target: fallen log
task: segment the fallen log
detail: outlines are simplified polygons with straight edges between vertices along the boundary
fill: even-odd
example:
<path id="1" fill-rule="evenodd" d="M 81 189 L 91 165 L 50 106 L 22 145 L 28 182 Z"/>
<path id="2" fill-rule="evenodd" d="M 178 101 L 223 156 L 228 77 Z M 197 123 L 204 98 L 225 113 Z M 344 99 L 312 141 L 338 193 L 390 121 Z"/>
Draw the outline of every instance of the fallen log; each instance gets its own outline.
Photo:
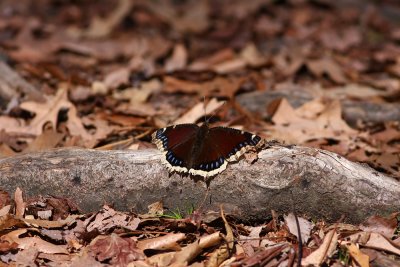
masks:
<path id="1" fill-rule="evenodd" d="M 394 178 L 386 176 L 367 166 L 352 162 L 334 153 L 317 149 L 297 146 L 289 147 L 275 145 L 258 153 L 259 159 L 251 165 L 245 160 L 228 165 L 228 169 L 210 181 L 210 198 L 203 206 L 203 210 L 212 210 L 223 204 L 226 211 L 247 220 L 266 218 L 272 209 L 282 213 L 291 212 L 293 200 L 298 213 L 333 221 L 338 220 L 343 214 L 347 222 L 357 223 L 374 214 L 386 215 L 400 209 L 400 182 Z M 183 208 L 201 203 L 204 198 L 206 190 L 206 183 L 178 174 L 169 174 L 166 168 L 160 164 L 161 153 L 154 149 L 134 151 L 103 151 L 72 148 L 74 149 L 60 149 L 21 155 L 0 159 L 0 174 L 1 188 L 11 193 L 18 187 L 24 190 L 28 196 L 43 195 L 65 196 L 71 198 L 85 211 L 97 211 L 103 203 L 113 204 L 118 210 L 133 210 L 140 213 L 147 212 L 147 205 L 161 200 L 165 206 L 172 208 Z"/>

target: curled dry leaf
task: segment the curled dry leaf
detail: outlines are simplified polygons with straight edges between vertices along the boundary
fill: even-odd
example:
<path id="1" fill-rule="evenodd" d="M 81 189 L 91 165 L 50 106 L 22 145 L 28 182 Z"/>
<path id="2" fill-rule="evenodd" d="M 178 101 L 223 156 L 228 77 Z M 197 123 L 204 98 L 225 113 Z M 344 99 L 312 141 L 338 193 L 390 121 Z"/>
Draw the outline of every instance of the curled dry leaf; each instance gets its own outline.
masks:
<path id="1" fill-rule="evenodd" d="M 150 249 L 157 250 L 165 250 L 167 249 L 180 250 L 180 246 L 176 243 L 181 240 L 185 239 L 185 234 L 181 233 L 177 233 L 175 234 L 171 233 L 164 236 L 153 238 L 142 240 L 137 242 L 137 247 L 142 250 Z"/>
<path id="2" fill-rule="evenodd" d="M 214 246 L 220 242 L 221 238 L 220 234 L 221 233 L 218 232 L 202 237 L 194 242 L 185 247 L 180 251 L 175 253 L 172 258 L 170 263 L 168 263 L 168 266 L 171 262 L 171 266 L 181 266 L 185 264 L 187 265 L 189 262 L 202 252 L 202 250 L 209 247 Z"/>
<path id="3" fill-rule="evenodd" d="M 336 249 L 338 241 L 338 234 L 337 234 L 335 229 L 334 229 L 330 231 L 325 235 L 323 242 L 319 248 L 313 252 L 308 256 L 302 260 L 302 266 L 309 266 L 307 265 L 319 266 L 325 261 L 326 257 L 330 257 Z"/>
<path id="4" fill-rule="evenodd" d="M 351 244 L 347 245 L 347 248 L 351 257 L 355 260 L 360 267 L 369 267 L 369 256 L 361 252 L 355 244 Z"/>
<path id="5" fill-rule="evenodd" d="M 219 248 L 212 253 L 209 259 L 206 264 L 207 267 L 216 267 L 221 265 L 231 254 L 233 250 L 234 246 L 234 237 L 232 229 L 229 224 L 225 217 L 223 210 L 221 205 L 221 216 L 224 222 L 225 229 L 227 234 L 226 235 L 224 242 Z"/>
<path id="6" fill-rule="evenodd" d="M 171 56 L 167 61 L 165 65 L 165 68 L 166 72 L 171 72 L 182 69 L 186 66 L 188 58 L 187 50 L 183 44 L 176 44 L 174 47 L 173 52 Z"/>
<path id="7" fill-rule="evenodd" d="M 121 85 L 125 85 L 129 84 L 129 80 L 130 70 L 127 68 L 122 68 L 115 70 L 108 74 L 104 79 L 103 84 L 109 89 L 114 89 L 120 87 Z"/>
<path id="8" fill-rule="evenodd" d="M 38 237 L 37 236 L 21 238 L 19 236 L 26 233 L 29 229 L 20 229 L 11 232 L 7 234 L 2 237 L 4 240 L 8 240 L 10 242 L 14 242 L 18 244 L 18 248 L 23 249 L 32 248 L 36 248 L 39 252 L 48 253 L 53 253 L 68 254 L 67 248 L 66 245 L 55 245 L 49 242 L 45 241 Z"/>
<path id="9" fill-rule="evenodd" d="M 23 197 L 23 193 L 22 191 L 18 186 L 15 192 L 14 198 L 15 204 L 15 216 L 18 218 L 22 218 L 25 212 L 26 203 L 24 202 Z"/>

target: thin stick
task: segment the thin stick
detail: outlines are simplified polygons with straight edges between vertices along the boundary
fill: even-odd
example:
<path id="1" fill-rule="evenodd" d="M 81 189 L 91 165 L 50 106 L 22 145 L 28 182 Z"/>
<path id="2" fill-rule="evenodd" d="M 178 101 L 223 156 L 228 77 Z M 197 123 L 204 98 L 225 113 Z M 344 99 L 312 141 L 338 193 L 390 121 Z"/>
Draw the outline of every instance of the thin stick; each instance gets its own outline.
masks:
<path id="1" fill-rule="evenodd" d="M 301 233 L 299 222 L 296 212 L 295 204 L 294 203 L 293 193 L 294 192 L 290 191 L 292 199 L 292 207 L 293 213 L 295 217 L 296 227 L 297 227 L 298 239 L 298 244 L 299 242 L 298 249 L 298 256 L 297 267 L 301 267 L 302 256 L 303 252 L 303 247 Z"/>

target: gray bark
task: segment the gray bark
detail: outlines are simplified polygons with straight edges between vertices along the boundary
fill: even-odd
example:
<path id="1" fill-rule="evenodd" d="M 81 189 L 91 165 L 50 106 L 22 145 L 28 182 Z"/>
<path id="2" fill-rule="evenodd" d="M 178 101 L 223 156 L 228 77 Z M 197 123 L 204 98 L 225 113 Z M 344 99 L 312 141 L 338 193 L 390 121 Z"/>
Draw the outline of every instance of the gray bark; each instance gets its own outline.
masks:
<path id="1" fill-rule="evenodd" d="M 300 147 L 287 148 L 277 145 L 259 152 L 259 160 L 252 164 L 244 160 L 228 165 L 227 169 L 210 181 L 211 202 L 205 201 L 204 210 L 216 209 L 222 203 L 225 210 L 244 219 L 265 219 L 270 213 L 271 209 L 281 212 L 291 212 L 293 200 L 298 213 L 334 221 L 345 215 L 345 221 L 355 223 L 363 221 L 366 217 L 376 214 L 385 215 L 400 209 L 400 182 L 363 165 L 351 162 L 337 154 L 312 148 Z M 102 151 L 82 149 L 60 149 L 43 152 L 33 153 L 0 159 L 0 179 L 2 189 L 12 193 L 19 186 L 29 196 L 50 194 L 72 198 L 85 212 L 98 210 L 102 204 L 109 203 L 121 210 L 133 210 L 140 213 L 147 212 L 147 205 L 162 200 L 165 206 L 172 208 L 201 204 L 207 187 L 203 181 L 196 181 L 190 177 L 174 174 L 170 175 L 160 162 L 161 153 L 156 150 L 126 151 Z"/>

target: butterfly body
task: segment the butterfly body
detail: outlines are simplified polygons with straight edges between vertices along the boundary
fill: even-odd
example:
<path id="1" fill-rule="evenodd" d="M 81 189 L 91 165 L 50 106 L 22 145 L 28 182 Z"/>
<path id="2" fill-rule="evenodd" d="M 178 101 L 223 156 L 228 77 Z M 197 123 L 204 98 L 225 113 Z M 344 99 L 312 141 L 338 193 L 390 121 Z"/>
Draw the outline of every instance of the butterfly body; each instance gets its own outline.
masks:
<path id="1" fill-rule="evenodd" d="M 242 154 L 251 149 L 259 147 L 262 143 L 259 136 L 246 132 L 231 128 L 223 127 L 214 127 L 210 129 L 206 123 L 201 126 L 194 124 L 183 124 L 171 126 L 157 130 L 152 136 L 152 140 L 164 154 L 163 162 L 171 172 L 173 171 L 206 177 L 211 177 L 225 170 L 228 162 L 237 161 Z"/>

